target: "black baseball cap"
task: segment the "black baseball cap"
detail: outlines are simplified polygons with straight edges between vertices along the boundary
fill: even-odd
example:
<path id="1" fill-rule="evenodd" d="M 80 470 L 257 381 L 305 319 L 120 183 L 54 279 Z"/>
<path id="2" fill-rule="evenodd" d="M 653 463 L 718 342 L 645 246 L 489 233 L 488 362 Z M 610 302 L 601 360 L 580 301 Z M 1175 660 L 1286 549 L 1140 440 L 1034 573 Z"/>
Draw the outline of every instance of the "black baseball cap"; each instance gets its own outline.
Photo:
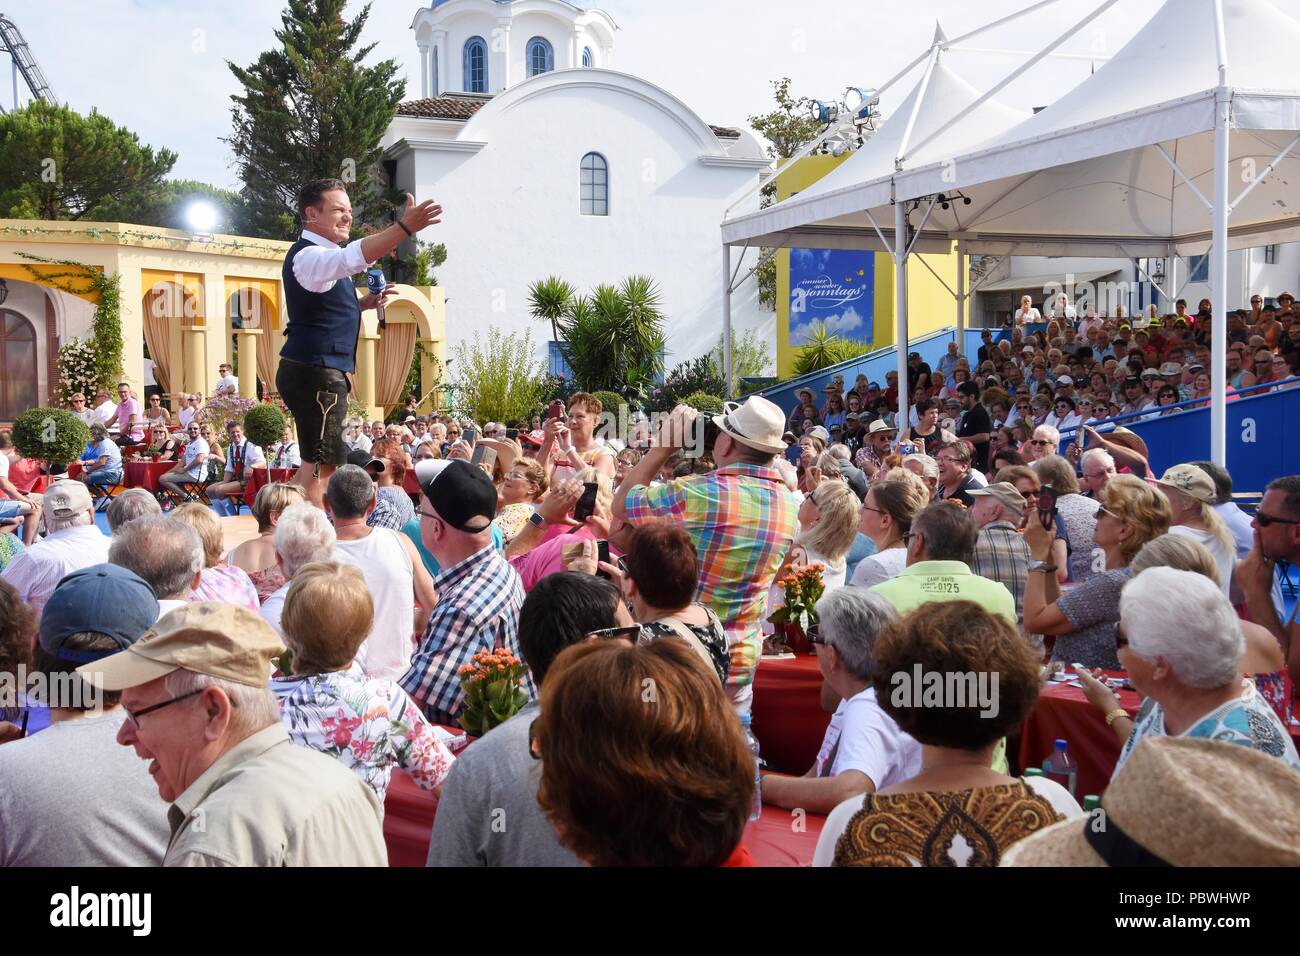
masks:
<path id="1" fill-rule="evenodd" d="M 462 460 L 422 460 L 416 467 L 416 476 L 422 491 L 439 518 L 452 528 L 467 533 L 476 533 L 487 530 L 495 516 L 497 503 L 497 490 L 484 471 Z M 477 518 L 485 518 L 485 522 L 476 522 Z"/>

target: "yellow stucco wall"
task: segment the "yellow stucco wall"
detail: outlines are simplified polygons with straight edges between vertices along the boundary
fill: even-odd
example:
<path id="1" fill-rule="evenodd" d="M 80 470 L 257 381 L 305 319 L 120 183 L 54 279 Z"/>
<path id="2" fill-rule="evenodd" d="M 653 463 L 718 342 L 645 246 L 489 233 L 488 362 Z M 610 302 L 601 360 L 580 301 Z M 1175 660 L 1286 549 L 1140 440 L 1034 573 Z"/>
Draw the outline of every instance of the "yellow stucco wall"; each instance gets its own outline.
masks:
<path id="1" fill-rule="evenodd" d="M 68 267 L 36 265 L 18 255 L 20 251 L 47 259 L 72 261 L 121 276 L 121 321 L 124 345 L 124 378 L 140 393 L 143 389 L 143 363 L 145 294 L 162 284 L 183 287 L 188 301 L 185 320 L 194 350 L 186 349 L 183 389 L 210 394 L 219 364 L 233 361 L 229 309 L 230 297 L 245 288 L 257 294 L 259 307 L 269 307 L 272 314 L 264 336 L 244 336 L 257 339 L 257 348 L 270 347 L 278 357 L 286 314 L 280 279 L 283 260 L 291 243 L 225 235 L 197 238 L 187 232 L 132 224 L 0 219 L 0 278 L 51 286 L 40 273 L 64 270 Z M 442 289 L 397 286 L 400 315 L 420 326 L 418 336 L 445 365 L 445 300 Z M 362 314 L 365 330 L 377 332 L 374 312 Z M 241 384 L 254 379 L 249 371 L 241 370 Z M 173 356 L 180 356 L 180 345 L 174 345 Z M 37 276 L 24 266 L 34 264 Z"/>
<path id="2" fill-rule="evenodd" d="M 912 255 L 908 263 L 909 303 L 909 338 L 917 338 L 926 333 L 956 323 L 956 301 L 950 289 L 956 289 L 956 255 L 955 250 L 949 254 Z M 874 296 L 873 347 L 883 347 L 894 343 L 895 282 L 893 261 L 887 253 L 877 252 L 874 258 Z M 791 376 L 795 350 L 789 345 L 790 254 L 788 249 L 780 249 L 776 255 L 777 372 L 780 377 Z M 800 192 L 848 159 L 851 153 L 837 157 L 824 155 L 808 156 L 782 167 L 776 178 L 776 193 L 778 202 Z M 924 259 L 947 284 L 947 289 L 920 261 Z"/>

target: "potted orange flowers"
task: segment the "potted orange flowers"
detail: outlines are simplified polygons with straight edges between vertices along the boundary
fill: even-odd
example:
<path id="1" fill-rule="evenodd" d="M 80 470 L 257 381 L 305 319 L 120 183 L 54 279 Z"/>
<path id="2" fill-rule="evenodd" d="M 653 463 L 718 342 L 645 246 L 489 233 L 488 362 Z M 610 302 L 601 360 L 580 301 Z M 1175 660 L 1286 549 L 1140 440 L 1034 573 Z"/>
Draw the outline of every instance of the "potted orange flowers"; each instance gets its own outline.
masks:
<path id="1" fill-rule="evenodd" d="M 526 670 L 525 665 L 505 648 L 497 648 L 491 651 L 481 651 L 473 655 L 472 662 L 461 667 L 458 674 L 464 697 L 464 709 L 460 717 L 461 725 L 469 735 L 480 736 L 515 715 L 527 703 L 528 697 L 522 686 Z"/>
<path id="2" fill-rule="evenodd" d="M 788 569 L 775 583 L 784 590 L 784 604 L 768 617 L 768 621 L 774 625 L 778 632 L 783 632 L 787 643 L 795 653 L 814 653 L 813 646 L 806 637 L 817 622 L 816 604 L 826 589 L 823 580 L 824 564 L 817 563 Z"/>

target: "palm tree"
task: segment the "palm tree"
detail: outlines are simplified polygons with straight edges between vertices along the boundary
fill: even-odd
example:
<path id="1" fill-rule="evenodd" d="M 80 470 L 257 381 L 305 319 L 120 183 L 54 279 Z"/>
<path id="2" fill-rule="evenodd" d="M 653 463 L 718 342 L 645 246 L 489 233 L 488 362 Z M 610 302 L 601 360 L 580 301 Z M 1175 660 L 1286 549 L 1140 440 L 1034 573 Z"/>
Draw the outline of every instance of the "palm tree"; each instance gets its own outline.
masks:
<path id="1" fill-rule="evenodd" d="M 587 390 L 606 390 L 633 396 L 642 387 L 650 384 L 662 370 L 663 322 L 658 290 L 650 278 L 633 276 L 617 286 L 602 283 L 588 295 L 571 298 L 566 313 L 558 326 L 566 341 L 566 357 L 577 381 Z"/>
<path id="2" fill-rule="evenodd" d="M 529 288 L 529 297 L 530 313 L 533 318 L 548 320 L 552 327 L 553 341 L 559 344 L 559 321 L 566 313 L 575 294 L 574 288 L 567 282 L 556 276 L 551 276 L 531 284 Z"/>

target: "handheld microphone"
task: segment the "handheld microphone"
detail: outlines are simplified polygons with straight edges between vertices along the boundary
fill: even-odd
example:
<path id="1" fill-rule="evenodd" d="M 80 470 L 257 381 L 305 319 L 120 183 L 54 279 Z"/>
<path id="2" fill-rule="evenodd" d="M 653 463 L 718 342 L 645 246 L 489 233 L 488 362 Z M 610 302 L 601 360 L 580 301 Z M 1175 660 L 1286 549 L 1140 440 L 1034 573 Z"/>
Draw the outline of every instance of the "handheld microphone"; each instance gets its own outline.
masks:
<path id="1" fill-rule="evenodd" d="M 376 266 L 367 269 L 367 285 L 370 292 L 377 295 L 382 293 L 386 287 L 386 278 L 381 267 Z M 376 306 L 379 327 L 382 331 L 386 326 L 385 310 L 382 302 Z"/>

